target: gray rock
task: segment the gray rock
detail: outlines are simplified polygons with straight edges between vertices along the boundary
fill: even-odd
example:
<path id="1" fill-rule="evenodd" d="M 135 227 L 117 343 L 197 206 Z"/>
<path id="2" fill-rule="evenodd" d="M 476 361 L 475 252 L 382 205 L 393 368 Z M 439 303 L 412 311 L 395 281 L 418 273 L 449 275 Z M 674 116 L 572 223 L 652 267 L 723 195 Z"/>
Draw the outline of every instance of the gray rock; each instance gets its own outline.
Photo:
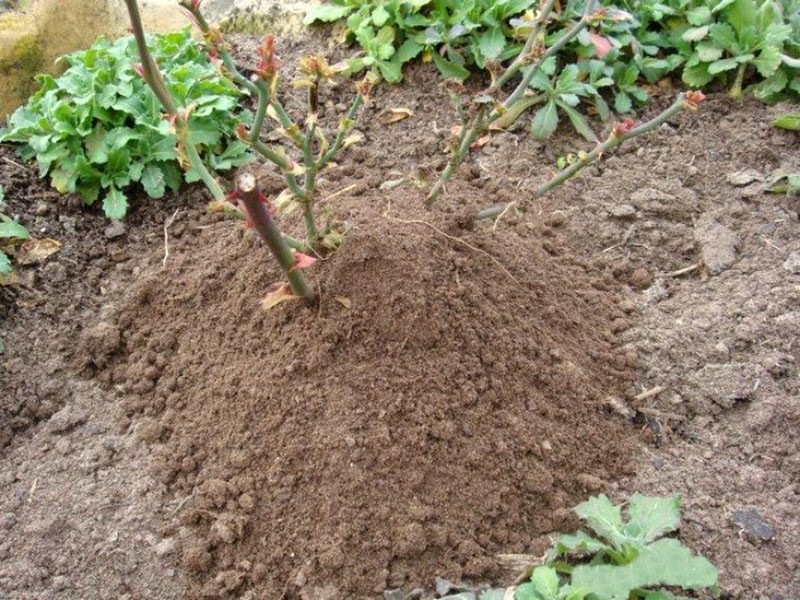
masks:
<path id="1" fill-rule="evenodd" d="M 178 544 L 175 538 L 168 537 L 163 539 L 155 546 L 155 552 L 157 556 L 162 557 L 175 553 L 177 549 Z"/>
<path id="2" fill-rule="evenodd" d="M 791 253 L 783 263 L 782 266 L 785 270 L 793 274 L 800 274 L 800 251 L 796 251 Z"/>
<path id="3" fill-rule="evenodd" d="M 702 215 L 695 225 L 694 232 L 695 241 L 699 244 L 703 262 L 712 274 L 719 274 L 732 266 L 737 261 L 737 254 L 738 236 L 731 230 L 718 222 L 708 213 Z"/>
<path id="4" fill-rule="evenodd" d="M 733 514 L 732 521 L 741 528 L 742 535 L 750 542 L 754 544 L 769 541 L 773 539 L 775 535 L 774 529 L 764 521 L 759 512 L 752 508 L 736 510 Z"/>
<path id="5" fill-rule="evenodd" d="M 127 227 L 123 222 L 119 221 L 113 221 L 110 225 L 105 228 L 104 233 L 105 237 L 110 240 L 115 239 L 121 237 L 125 235 L 127 231 Z"/>
<path id="6" fill-rule="evenodd" d="M 609 213 L 611 217 L 621 219 L 629 219 L 635 217 L 637 213 L 637 211 L 635 207 L 629 204 L 619 204 L 613 206 L 609 209 Z"/>
<path id="7" fill-rule="evenodd" d="M 726 178 L 727 182 L 738 187 L 744 186 L 754 182 L 764 182 L 764 176 L 759 172 L 751 169 L 747 169 L 728 174 Z"/>

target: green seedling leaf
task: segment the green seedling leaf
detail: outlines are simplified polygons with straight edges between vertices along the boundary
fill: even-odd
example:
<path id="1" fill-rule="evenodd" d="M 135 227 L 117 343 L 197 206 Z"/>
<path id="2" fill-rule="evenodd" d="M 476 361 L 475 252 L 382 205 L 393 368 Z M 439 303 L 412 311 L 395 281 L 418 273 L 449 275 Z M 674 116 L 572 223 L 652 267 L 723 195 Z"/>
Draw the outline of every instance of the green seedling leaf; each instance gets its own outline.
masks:
<path id="1" fill-rule="evenodd" d="M 112 187 L 107 192 L 103 202 L 103 209 L 105 214 L 109 219 L 116 220 L 121 220 L 125 215 L 127 211 L 127 199 L 121 191 Z"/>
<path id="2" fill-rule="evenodd" d="M 624 565 L 578 565 L 572 573 L 572 586 L 589 589 L 600 600 L 614 600 L 620 598 L 628 598 L 633 589 L 662 586 L 672 586 L 690 590 L 716 586 L 718 571 L 705 557 L 695 556 L 676 539 L 663 539 L 643 548 L 634 560 Z"/>
<path id="3" fill-rule="evenodd" d="M 663 535 L 677 529 L 680 522 L 680 495 L 665 498 L 651 497 L 646 497 L 635 493 L 630 499 L 628 511 L 629 515 L 629 521 L 625 528 L 626 536 L 634 538 L 643 543 L 650 543 Z"/>
<path id="4" fill-rule="evenodd" d="M 4 251 L 0 251 L 0 275 L 5 275 L 11 273 L 12 269 L 10 260 Z M 0 339 L 0 353 L 2 353 L 3 346 L 2 345 L 2 339 Z"/>
<path id="5" fill-rule="evenodd" d="M 534 138 L 538 140 L 544 140 L 551 136 L 555 131 L 558 125 L 559 119 L 555 101 L 551 100 L 538 110 L 532 122 L 531 128 Z"/>
<path id="6" fill-rule="evenodd" d="M 800 131 L 800 113 L 795 113 L 793 114 L 789 114 L 783 115 L 773 120 L 771 124 L 776 127 L 796 131 Z"/>
<path id="7" fill-rule="evenodd" d="M 462 81 L 468 78 L 470 74 L 468 70 L 464 67 L 439 55 L 438 53 L 434 52 L 433 55 L 433 60 L 440 73 L 447 79 L 453 79 Z"/>
<path id="8" fill-rule="evenodd" d="M 612 503 L 604 493 L 599 496 L 593 497 L 575 507 L 574 510 L 597 535 L 610 541 L 615 545 L 617 541 L 624 539 L 622 518 L 620 508 Z"/>
<path id="9" fill-rule="evenodd" d="M 152 164 L 145 167 L 140 181 L 147 194 L 152 198 L 162 198 L 165 192 L 166 184 L 164 174 L 160 167 L 154 164 Z"/>
<path id="10" fill-rule="evenodd" d="M 500 27 L 492 27 L 485 32 L 480 36 L 479 49 L 484 58 L 491 60 L 496 59 L 502 54 L 506 44 L 505 35 Z"/>
<path id="11" fill-rule="evenodd" d="M 4 215 L 0 214 L 0 239 L 15 239 L 24 240 L 30 238 L 28 231 L 20 224 Z"/>

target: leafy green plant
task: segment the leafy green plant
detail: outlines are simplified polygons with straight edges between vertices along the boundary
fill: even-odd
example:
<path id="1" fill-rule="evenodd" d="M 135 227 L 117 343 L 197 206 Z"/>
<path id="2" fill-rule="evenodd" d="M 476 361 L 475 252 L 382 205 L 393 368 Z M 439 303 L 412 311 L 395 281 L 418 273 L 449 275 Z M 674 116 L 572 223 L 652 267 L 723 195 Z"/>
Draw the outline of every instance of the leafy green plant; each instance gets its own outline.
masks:
<path id="1" fill-rule="evenodd" d="M 53 186 L 61 193 L 78 192 L 86 204 L 91 205 L 103 194 L 103 209 L 108 217 L 119 220 L 126 214 L 128 202 L 125 190 L 138 182 L 150 198 L 162 198 L 167 188 L 177 191 L 182 179 L 180 157 L 176 148 L 177 134 L 173 124 L 164 119 L 158 101 L 135 69 L 138 59 L 134 37 L 126 37 L 114 42 L 99 40 L 90 49 L 62 57 L 70 68 L 57 79 L 49 75 L 39 75 L 40 90 L 9 118 L 7 131 L 0 136 L 0 141 L 21 143 L 18 153 L 25 159 L 37 159 L 42 177 L 49 174 Z M 180 106 L 192 107 L 188 120 L 199 152 L 207 166 L 214 170 L 226 170 L 253 160 L 248 147 L 234 136 L 235 124 L 251 120 L 246 112 L 237 110 L 240 91 L 220 74 L 188 30 L 155 36 L 149 41 L 154 57 L 164 74 L 165 84 Z M 190 167 L 182 177 L 188 182 L 197 181 L 201 175 L 196 167 Z"/>
<path id="2" fill-rule="evenodd" d="M 29 238 L 29 233 L 24 227 L 2 212 L 0 212 L 0 275 L 4 275 L 10 273 L 12 269 L 11 261 L 6 253 L 3 249 L 5 243 L 16 240 L 24 240 Z M 4 195 L 4 189 L 0 185 L 0 209 L 3 205 Z"/>
<path id="3" fill-rule="evenodd" d="M 693 51 L 686 63 L 683 79 L 687 84 L 698 87 L 708 84 L 716 75 L 730 72 L 734 74 L 730 94 L 735 97 L 741 96 L 745 74 L 749 68 L 756 70 L 763 79 L 754 89 L 759 98 L 772 96 L 788 88 L 800 94 L 800 78 L 795 72 L 791 78 L 782 65 L 796 70 L 800 65 L 800 59 L 785 54 L 787 42 L 792 34 L 792 26 L 784 20 L 784 5 L 774 0 L 722 0 L 712 8 L 700 7 L 693 12 L 692 26 L 682 34 L 682 40 L 694 43 Z"/>
<path id="4" fill-rule="evenodd" d="M 592 534 L 581 531 L 560 537 L 547 556 L 547 566 L 534 570 L 531 582 L 518 588 L 516 599 L 527 600 L 537 598 L 532 592 L 537 589 L 535 577 L 538 570 L 543 569 L 539 579 L 552 585 L 556 572 L 568 576 L 569 581 L 564 587 L 572 594 L 563 597 L 604 600 L 635 598 L 646 598 L 650 600 L 665 600 L 679 598 L 670 592 L 659 588 L 668 587 L 695 590 L 716 587 L 718 571 L 706 558 L 694 555 L 676 539 L 662 537 L 677 530 L 680 523 L 680 497 L 656 498 L 634 494 L 626 506 L 627 519 L 623 518 L 622 506 L 613 504 L 605 495 L 591 498 L 574 509 Z M 572 564 L 578 558 L 578 565 Z"/>
<path id="5" fill-rule="evenodd" d="M 433 60 L 444 77 L 463 79 L 469 76 L 468 66 L 474 65 L 483 69 L 489 62 L 511 58 L 519 52 L 521 45 L 515 38 L 514 29 L 510 24 L 511 18 L 535 6 L 537 0 L 377 0 L 373 1 L 353 0 L 334 0 L 329 4 L 313 7 L 307 13 L 305 23 L 333 22 L 345 18 L 345 40 L 359 43 L 365 55 L 352 62 L 353 69 L 374 68 L 389 82 L 401 81 L 403 65 L 421 54 L 428 60 Z"/>
<path id="6" fill-rule="evenodd" d="M 318 227 L 315 210 L 319 197 L 316 181 L 317 174 L 341 152 L 359 139 L 348 135 L 354 127 L 357 112 L 369 95 L 372 79 L 367 78 L 357 84 L 355 97 L 346 114 L 341 115 L 335 137 L 329 140 L 319 123 L 319 94 L 323 84 L 333 81 L 338 74 L 321 55 L 306 57 L 300 63 L 294 85 L 307 90 L 307 110 L 303 128 L 293 120 L 278 97 L 279 63 L 273 36 L 267 35 L 259 49 L 259 61 L 251 79 L 242 74 L 231 57 L 228 46 L 219 30 L 211 27 L 200 11 L 201 0 L 179 0 L 180 5 L 203 37 L 209 56 L 231 84 L 257 99 L 257 109 L 253 120 L 236 122 L 234 129 L 241 144 L 259 154 L 281 171 L 288 188 L 273 202 L 260 192 L 256 179 L 251 173 L 240 173 L 230 194 L 226 194 L 221 184 L 200 157 L 202 130 L 196 131 L 192 119 L 194 105 L 184 105 L 167 83 L 149 50 L 136 0 L 126 0 L 141 65 L 139 71 L 175 129 L 178 161 L 206 185 L 213 197 L 212 208 L 240 213 L 248 226 L 256 229 L 285 273 L 288 282 L 271 293 L 264 301 L 266 308 L 297 297 L 311 303 L 316 298 L 302 271 L 315 261 L 312 255 L 325 248 L 335 248 L 342 240 L 341 225 L 330 219 L 325 228 Z M 281 232 L 275 220 L 278 209 L 293 205 L 302 207 L 306 235 L 300 241 Z M 281 146 L 270 146 L 260 139 L 268 122 L 275 122 L 272 131 L 281 135 L 300 155 L 297 161 Z"/>
<path id="7" fill-rule="evenodd" d="M 607 139 L 601 143 L 582 117 L 574 108 L 582 98 L 596 94 L 598 89 L 578 80 L 579 67 L 569 64 L 558 77 L 550 78 L 555 59 L 563 48 L 576 39 L 591 24 L 608 19 L 607 9 L 597 9 L 594 0 L 589 0 L 580 18 L 561 34 L 551 46 L 545 47 L 540 43 L 555 1 L 547 0 L 537 18 L 531 23 L 529 35 L 522 50 L 510 64 L 500 72 L 494 73 L 491 86 L 471 98 L 465 98 L 463 86 L 452 81 L 449 90 L 461 120 L 458 136 L 449 162 L 429 192 L 426 201 L 427 206 L 434 203 L 457 168 L 469 153 L 478 138 L 492 128 L 505 127 L 532 105 L 544 101 L 544 106 L 537 111 L 532 124 L 533 134 L 542 139 L 552 134 L 558 123 L 558 110 L 565 112 L 577 130 L 596 145 L 592 152 L 584 153 L 568 167 L 541 186 L 533 195 L 534 199 L 562 184 L 585 167 L 630 139 L 648 133 L 685 108 L 696 109 L 706 96 L 699 92 L 680 94 L 673 104 L 651 120 L 639 125 L 629 119 L 614 125 Z M 475 219 L 496 219 L 520 204 L 521 199 L 509 203 L 487 208 L 475 214 Z M 521 79 L 511 92 L 505 93 L 502 87 L 519 73 Z M 541 91 L 540 95 L 531 95 L 531 88 Z"/>

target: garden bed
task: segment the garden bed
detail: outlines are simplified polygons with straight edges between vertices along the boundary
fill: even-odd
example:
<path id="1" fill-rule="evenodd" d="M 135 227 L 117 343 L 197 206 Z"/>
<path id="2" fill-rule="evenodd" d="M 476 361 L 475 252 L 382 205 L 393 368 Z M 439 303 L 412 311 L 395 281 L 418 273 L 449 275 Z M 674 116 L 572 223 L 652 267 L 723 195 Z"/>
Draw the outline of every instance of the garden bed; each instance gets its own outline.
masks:
<path id="1" fill-rule="evenodd" d="M 185 189 L 173 200 L 136 199 L 122 228 L 67 197 L 58 197 L 6 146 L 0 147 L 0 177 L 9 207 L 35 237 L 56 239 L 62 249 L 40 264 L 18 268 L 19 285 L 0 288 L 0 332 L 6 347 L 2 360 L 0 500 L 0 591 L 11 598 L 142 597 L 363 598 L 394 588 L 432 590 L 433 578 L 510 584 L 522 555 L 539 558 L 555 533 L 576 527 L 569 507 L 600 491 L 620 499 L 632 492 L 684 495 L 682 540 L 720 567 L 721 590 L 731 599 L 792 598 L 798 594 L 797 509 L 799 392 L 797 374 L 800 279 L 797 199 L 765 193 L 760 179 L 789 160 L 796 160 L 797 136 L 768 125 L 781 108 L 713 95 L 699 113 L 684 113 L 645 139 L 637 139 L 563 188 L 498 223 L 463 226 L 466 211 L 530 195 L 555 168 L 556 159 L 586 145 L 564 129 L 546 147 L 518 129 L 499 134 L 465 162 L 434 209 L 423 209 L 424 192 L 413 184 L 440 169 L 454 113 L 433 67 L 412 66 L 402 86 L 380 87 L 358 126 L 366 138 L 320 181 L 334 211 L 354 226 L 343 248 L 307 273 L 321 300 L 313 309 L 289 303 L 264 313 L 258 301 L 281 275 L 259 241 L 236 222 L 205 212 L 206 192 Z M 414 116 L 387 126 L 380 112 L 389 107 L 409 108 Z M 317 42 L 306 40 L 281 48 L 289 63 Z M 237 55 L 254 57 L 255 40 L 241 38 Z M 257 171 L 268 193 L 280 191 L 267 170 Z M 671 102 L 673 91 L 662 90 L 652 111 Z"/>

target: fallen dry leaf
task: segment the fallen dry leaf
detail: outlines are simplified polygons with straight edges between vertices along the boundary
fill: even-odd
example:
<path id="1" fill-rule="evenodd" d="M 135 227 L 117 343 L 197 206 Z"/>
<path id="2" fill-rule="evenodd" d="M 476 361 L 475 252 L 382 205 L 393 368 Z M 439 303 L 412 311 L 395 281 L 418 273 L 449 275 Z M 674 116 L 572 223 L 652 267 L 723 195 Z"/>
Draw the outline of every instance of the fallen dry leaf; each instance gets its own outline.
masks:
<path id="1" fill-rule="evenodd" d="M 270 310 L 280 304 L 288 301 L 301 299 L 302 297 L 292 294 L 290 286 L 286 283 L 279 283 L 277 288 L 266 295 L 261 301 L 261 305 L 264 310 Z"/>
<path id="2" fill-rule="evenodd" d="M 15 262 L 20 265 L 27 265 L 36 264 L 43 261 L 61 249 L 61 243 L 48 238 L 27 241 L 21 247 L 15 258 Z"/>
<path id="3" fill-rule="evenodd" d="M 335 301 L 342 305 L 344 307 L 348 309 L 352 308 L 352 302 L 349 298 L 342 296 L 335 296 Z"/>
<path id="4" fill-rule="evenodd" d="M 382 124 L 387 125 L 403 120 L 410 117 L 414 114 L 410 109 L 401 107 L 390 108 L 385 111 L 385 115 L 381 122 Z"/>

